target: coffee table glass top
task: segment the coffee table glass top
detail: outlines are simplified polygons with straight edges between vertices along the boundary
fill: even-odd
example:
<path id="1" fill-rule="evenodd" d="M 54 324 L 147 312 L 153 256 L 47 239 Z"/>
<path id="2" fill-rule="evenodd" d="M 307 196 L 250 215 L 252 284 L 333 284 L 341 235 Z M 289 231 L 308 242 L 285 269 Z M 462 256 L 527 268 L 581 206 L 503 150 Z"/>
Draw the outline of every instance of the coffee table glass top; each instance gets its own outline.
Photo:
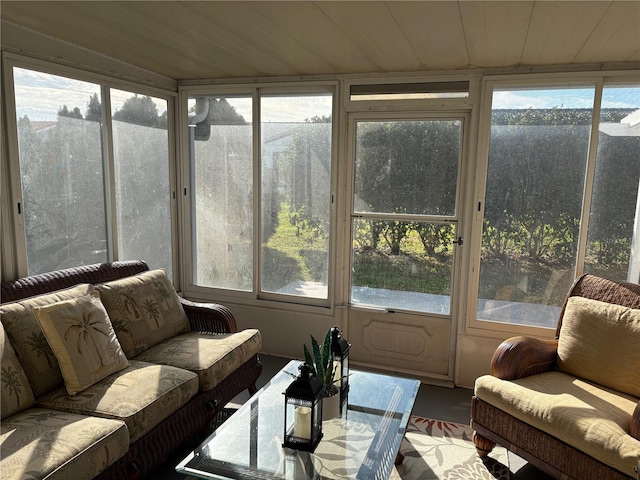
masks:
<path id="1" fill-rule="evenodd" d="M 349 379 L 350 389 L 347 408 L 343 410 L 341 417 L 323 422 L 323 439 L 312 454 L 282 447 L 284 431 L 284 391 L 294 378 L 286 372 L 297 375 L 300 362 L 291 361 L 193 452 L 176 467 L 176 471 L 198 478 L 211 479 L 285 479 L 297 480 L 318 479 L 357 479 L 361 480 L 388 479 L 407 426 L 419 387 L 419 381 L 415 380 L 352 370 Z"/>

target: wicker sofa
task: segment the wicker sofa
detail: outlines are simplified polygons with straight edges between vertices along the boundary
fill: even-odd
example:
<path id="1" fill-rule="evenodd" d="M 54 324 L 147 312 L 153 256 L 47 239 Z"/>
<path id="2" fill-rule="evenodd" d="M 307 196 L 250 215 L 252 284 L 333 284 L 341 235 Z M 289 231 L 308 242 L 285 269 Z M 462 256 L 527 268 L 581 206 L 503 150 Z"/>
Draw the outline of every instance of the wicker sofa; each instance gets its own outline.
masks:
<path id="1" fill-rule="evenodd" d="M 491 362 L 491 374 L 477 378 L 472 401 L 471 418 L 476 448 L 481 457 L 487 455 L 496 443 L 507 448 L 555 478 L 583 480 L 612 480 L 637 478 L 640 461 L 640 313 L 640 285 L 613 281 L 590 275 L 584 275 L 575 281 L 564 302 L 557 327 L 555 340 L 540 340 L 523 337 L 509 338 L 498 347 Z"/>
<path id="2" fill-rule="evenodd" d="M 187 440 L 200 438 L 207 433 L 215 417 L 224 405 L 245 389 L 253 393 L 262 368 L 258 355 L 261 345 L 260 331 L 253 329 L 238 331 L 233 315 L 226 307 L 216 304 L 198 304 L 179 298 L 163 270 L 150 270 L 142 260 L 91 265 L 58 271 L 2 283 L 0 313 L 0 353 L 2 357 L 2 429 L 0 435 L 0 475 L 1 479 L 139 479 L 144 477 Z M 77 310 L 83 322 L 68 323 Z M 66 351 L 60 341 L 72 341 Z M 67 328 L 56 337 L 56 329 Z M 93 328 L 94 338 L 87 334 Z"/>

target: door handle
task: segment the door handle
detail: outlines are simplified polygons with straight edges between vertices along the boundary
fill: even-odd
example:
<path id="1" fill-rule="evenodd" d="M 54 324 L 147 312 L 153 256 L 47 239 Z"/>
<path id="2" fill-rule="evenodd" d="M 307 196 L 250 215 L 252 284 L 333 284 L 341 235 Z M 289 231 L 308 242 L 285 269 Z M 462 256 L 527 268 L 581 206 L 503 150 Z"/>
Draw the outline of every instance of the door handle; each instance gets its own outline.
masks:
<path id="1" fill-rule="evenodd" d="M 461 246 L 463 245 L 463 239 L 462 237 L 458 237 L 456 241 L 455 239 L 452 243 Z"/>

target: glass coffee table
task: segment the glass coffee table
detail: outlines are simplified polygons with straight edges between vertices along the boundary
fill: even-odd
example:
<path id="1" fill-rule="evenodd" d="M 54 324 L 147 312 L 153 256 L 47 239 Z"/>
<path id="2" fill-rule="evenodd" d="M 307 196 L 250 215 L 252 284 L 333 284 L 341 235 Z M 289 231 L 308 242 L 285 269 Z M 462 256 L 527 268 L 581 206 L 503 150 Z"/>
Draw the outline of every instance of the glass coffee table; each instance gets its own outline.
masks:
<path id="1" fill-rule="evenodd" d="M 283 447 L 284 424 L 284 391 L 298 373 L 299 361 L 291 361 L 197 448 L 176 467 L 176 471 L 193 477 L 207 479 L 284 479 L 297 480 L 320 479 L 350 479 L 369 480 L 388 479 L 397 456 L 415 400 L 420 383 L 416 380 L 351 370 L 349 379 L 350 387 L 346 410 L 344 407 L 341 417 L 323 422 L 323 437 L 313 454 Z"/>

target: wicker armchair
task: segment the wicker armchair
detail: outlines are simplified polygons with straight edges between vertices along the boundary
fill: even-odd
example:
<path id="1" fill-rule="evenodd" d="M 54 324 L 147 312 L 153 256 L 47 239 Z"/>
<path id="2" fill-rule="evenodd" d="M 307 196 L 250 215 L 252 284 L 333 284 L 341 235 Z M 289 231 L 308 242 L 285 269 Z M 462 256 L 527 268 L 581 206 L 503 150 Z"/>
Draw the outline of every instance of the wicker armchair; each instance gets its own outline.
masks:
<path id="1" fill-rule="evenodd" d="M 547 433 L 520 420 L 474 395 L 471 408 L 471 423 L 474 430 L 474 442 L 479 455 L 486 456 L 496 444 L 502 445 L 555 478 L 583 480 L 619 480 L 631 478 Z M 574 295 L 636 309 L 640 309 L 640 285 L 608 280 L 592 275 L 584 275 L 575 281 L 566 298 L 560 314 L 555 340 L 541 340 L 523 337 L 514 337 L 503 342 L 496 351 L 491 362 L 491 375 L 504 380 L 514 380 L 554 370 L 556 366 L 558 340 L 568 299 Z M 640 441 L 640 401 L 631 418 L 630 434 Z"/>

